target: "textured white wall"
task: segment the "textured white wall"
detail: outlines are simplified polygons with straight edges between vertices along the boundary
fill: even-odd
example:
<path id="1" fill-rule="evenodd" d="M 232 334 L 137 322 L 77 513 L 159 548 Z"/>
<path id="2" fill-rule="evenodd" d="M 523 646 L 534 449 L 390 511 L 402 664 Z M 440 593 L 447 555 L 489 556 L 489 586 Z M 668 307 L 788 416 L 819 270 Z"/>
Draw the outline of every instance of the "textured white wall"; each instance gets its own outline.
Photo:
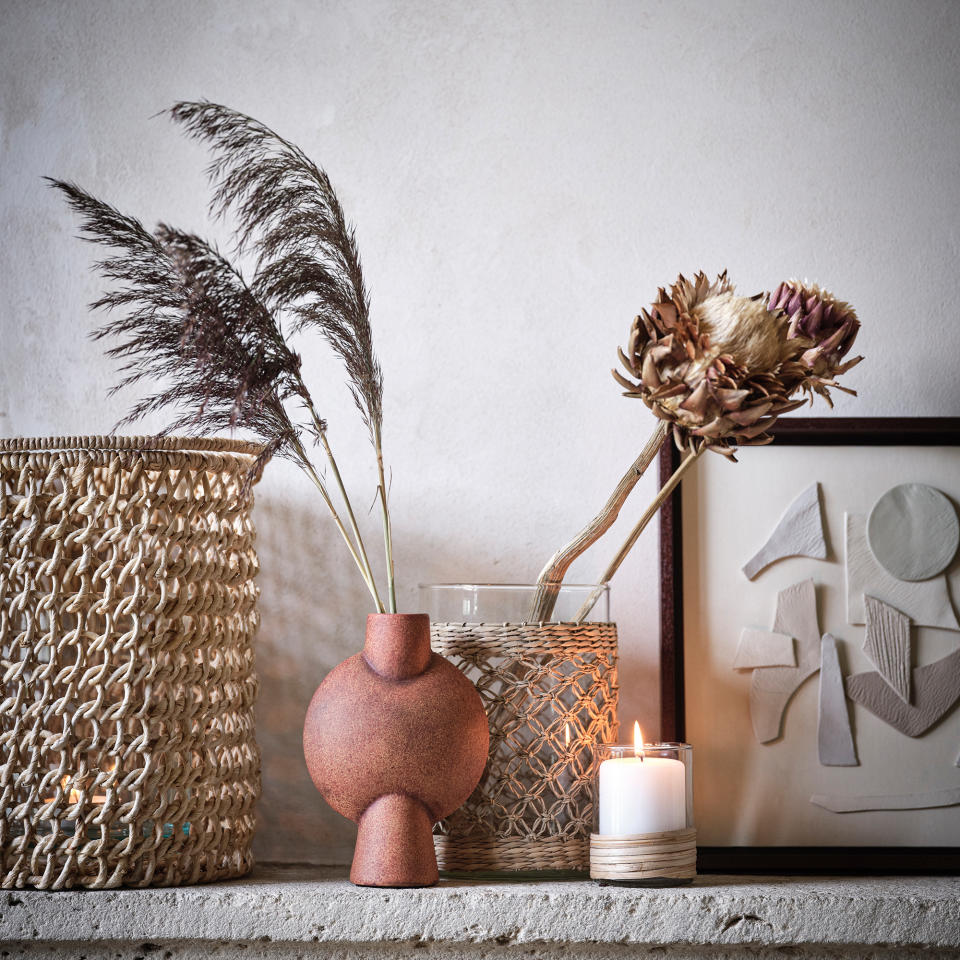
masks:
<path id="1" fill-rule="evenodd" d="M 104 396 L 115 374 L 87 333 L 93 323 L 83 307 L 99 290 L 71 216 L 39 179 L 44 173 L 71 178 L 152 224 L 159 218 L 227 240 L 224 228 L 205 221 L 204 153 L 154 113 L 180 98 L 209 97 L 248 111 L 293 139 L 327 168 L 356 227 L 374 300 L 376 340 L 386 373 L 386 429 L 402 607 L 416 609 L 418 581 L 531 579 L 547 557 L 601 504 L 653 425 L 642 405 L 621 398 L 608 373 L 634 313 L 679 272 L 728 268 L 743 291 L 752 293 L 794 274 L 816 278 L 856 305 L 865 324 L 858 346 L 869 359 L 849 379 L 862 396 L 837 404 L 845 415 L 960 414 L 953 294 L 960 230 L 960 5 L 950 2 L 523 2 L 260 2 L 1 0 L 0 25 L 0 433 L 29 435 L 107 432 L 127 402 Z M 339 861 L 351 853 L 351 829 L 313 794 L 300 757 L 300 722 L 309 696 L 326 671 L 361 643 L 366 599 L 311 487 L 282 465 L 273 465 L 259 490 L 257 510 L 263 570 L 260 733 L 266 775 L 258 854 L 274 859 Z M 613 600 L 622 640 L 622 717 L 656 727 L 657 575 L 654 530 L 616 577 Z M 318 343 L 300 344 L 356 500 L 373 499 L 372 459 L 334 368 Z M 593 578 L 654 489 L 648 478 L 629 504 L 617 533 L 573 570 L 574 579 Z"/>

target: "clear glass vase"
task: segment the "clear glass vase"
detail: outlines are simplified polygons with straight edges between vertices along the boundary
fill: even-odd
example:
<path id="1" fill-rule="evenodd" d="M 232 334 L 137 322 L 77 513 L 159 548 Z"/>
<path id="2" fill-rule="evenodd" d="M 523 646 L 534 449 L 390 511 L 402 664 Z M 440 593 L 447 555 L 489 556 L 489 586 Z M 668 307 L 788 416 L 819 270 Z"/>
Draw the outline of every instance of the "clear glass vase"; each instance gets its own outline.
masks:
<path id="1" fill-rule="evenodd" d="M 420 608 L 435 622 L 502 623 L 521 623 L 539 619 L 534 616 L 539 587 L 535 584 L 477 583 L 420 584 Z M 609 587 L 605 585 L 563 584 L 559 590 L 554 607 L 546 622 L 609 622 Z"/>

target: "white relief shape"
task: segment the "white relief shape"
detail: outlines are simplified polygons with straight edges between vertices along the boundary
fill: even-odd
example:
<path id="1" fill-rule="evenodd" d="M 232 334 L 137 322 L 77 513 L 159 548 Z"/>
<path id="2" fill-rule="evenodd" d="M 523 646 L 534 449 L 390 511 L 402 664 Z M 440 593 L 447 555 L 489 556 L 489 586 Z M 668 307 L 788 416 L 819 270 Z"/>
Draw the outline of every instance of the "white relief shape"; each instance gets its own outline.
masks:
<path id="1" fill-rule="evenodd" d="M 821 656 L 818 725 L 818 751 L 820 763 L 825 766 L 859 766 L 851 729 L 847 701 L 844 691 L 843 679 L 840 667 L 836 641 L 832 635 L 824 634 L 821 643 Z"/>
<path id="2" fill-rule="evenodd" d="M 787 557 L 804 556 L 824 560 L 828 554 L 823 529 L 823 521 L 820 502 L 819 483 L 815 482 L 803 491 L 789 506 L 764 545 L 741 569 L 748 579 L 752 580 L 765 568 L 776 561 Z"/>
<path id="3" fill-rule="evenodd" d="M 863 706 L 876 716 L 907 736 L 918 737 L 935 725 L 955 706 L 960 696 L 960 649 L 935 662 L 912 670 L 913 705 L 906 703 L 878 672 L 867 672 L 852 675 L 846 678 L 845 686 L 848 697 Z"/>
<path id="4" fill-rule="evenodd" d="M 790 699 L 803 682 L 820 669 L 821 638 L 817 616 L 814 582 L 808 579 L 779 592 L 773 631 L 795 637 L 797 666 L 791 667 L 768 667 L 755 669 L 751 678 L 750 701 L 751 720 L 756 738 L 761 742 L 769 742 L 780 737 L 783 715 Z"/>
<path id="5" fill-rule="evenodd" d="M 948 593 L 946 577 L 942 575 L 928 581 L 912 582 L 898 580 L 877 563 L 867 543 L 866 530 L 866 517 L 862 514 L 845 514 L 845 561 L 847 604 L 847 621 L 853 625 L 865 624 L 865 610 L 864 595 L 870 595 L 888 604 L 906 615 L 918 626 L 938 627 L 951 630 L 960 630 L 960 626 Z"/>
<path id="6" fill-rule="evenodd" d="M 881 675 L 902 700 L 909 703 L 911 699 L 911 643 L 909 618 L 894 608 L 871 596 L 865 596 L 866 634 L 863 649 Z"/>
<path id="7" fill-rule="evenodd" d="M 951 806 L 960 804 L 960 789 L 951 788 L 927 793 L 918 793 L 899 795 L 858 796 L 813 795 L 810 799 L 811 803 L 836 813 L 844 813 L 877 810 L 896 810 L 927 809 Z"/>
<path id="8" fill-rule="evenodd" d="M 732 668 L 739 670 L 775 666 L 796 666 L 796 659 L 793 636 L 771 631 L 751 628 L 744 628 L 741 633 Z"/>
<path id="9" fill-rule="evenodd" d="M 909 483 L 895 486 L 882 495 L 871 510 L 867 523 L 867 537 L 871 551 L 879 564 L 897 579 L 911 581 L 927 580 L 945 571 L 955 556 L 960 542 L 960 522 L 953 504 L 942 492 L 927 484 Z"/>

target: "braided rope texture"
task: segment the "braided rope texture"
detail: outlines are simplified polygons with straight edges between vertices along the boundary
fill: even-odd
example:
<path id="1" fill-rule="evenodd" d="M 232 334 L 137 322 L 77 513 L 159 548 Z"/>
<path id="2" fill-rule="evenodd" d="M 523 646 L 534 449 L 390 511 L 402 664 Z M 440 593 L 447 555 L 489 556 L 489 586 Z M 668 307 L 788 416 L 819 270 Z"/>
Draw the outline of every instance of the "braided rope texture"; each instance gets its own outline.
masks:
<path id="1" fill-rule="evenodd" d="M 0 887 L 56 889 L 178 885 L 240 876 L 251 870 L 254 808 L 260 789 L 259 755 L 254 736 L 253 706 L 257 690 L 252 642 L 258 626 L 252 495 L 242 496 L 242 485 L 260 447 L 225 440 L 130 437 L 63 437 L 0 441 Z"/>
<path id="2" fill-rule="evenodd" d="M 480 784 L 462 808 L 436 826 L 434 840 L 440 869 L 462 872 L 586 871 L 589 867 L 589 840 L 593 825 L 594 745 L 617 741 L 617 632 L 613 623 L 509 623 L 503 624 L 433 623 L 431 635 L 433 649 L 455 663 L 478 688 L 490 723 L 490 754 Z"/>

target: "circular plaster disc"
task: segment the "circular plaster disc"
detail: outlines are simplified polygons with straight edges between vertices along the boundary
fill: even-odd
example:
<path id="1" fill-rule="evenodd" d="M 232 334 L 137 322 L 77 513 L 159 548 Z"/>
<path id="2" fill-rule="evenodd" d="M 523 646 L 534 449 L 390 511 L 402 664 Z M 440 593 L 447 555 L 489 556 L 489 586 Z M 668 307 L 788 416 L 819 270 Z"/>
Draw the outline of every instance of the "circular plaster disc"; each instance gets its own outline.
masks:
<path id="1" fill-rule="evenodd" d="M 934 577 L 946 569 L 952 560 L 960 544 L 960 525 L 955 508 L 946 496 L 929 485 L 912 483 L 895 486 L 885 492 L 872 508 L 867 523 L 867 536 L 870 548 L 879 564 L 895 577 L 908 581 L 920 581 Z"/>

